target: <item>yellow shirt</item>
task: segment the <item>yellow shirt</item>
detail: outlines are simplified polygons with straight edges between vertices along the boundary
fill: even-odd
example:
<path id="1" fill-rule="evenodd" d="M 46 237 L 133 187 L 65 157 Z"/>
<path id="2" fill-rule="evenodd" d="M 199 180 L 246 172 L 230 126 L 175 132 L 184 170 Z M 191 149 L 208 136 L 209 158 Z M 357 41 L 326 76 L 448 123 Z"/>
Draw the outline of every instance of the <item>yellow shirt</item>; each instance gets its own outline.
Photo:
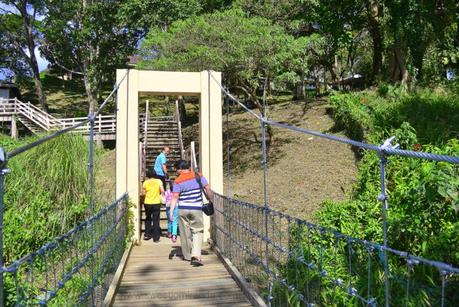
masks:
<path id="1" fill-rule="evenodd" d="M 162 181 L 158 179 L 148 179 L 143 183 L 143 187 L 145 190 L 145 198 L 144 203 L 147 204 L 161 204 L 161 191 L 160 187 L 162 187 Z"/>

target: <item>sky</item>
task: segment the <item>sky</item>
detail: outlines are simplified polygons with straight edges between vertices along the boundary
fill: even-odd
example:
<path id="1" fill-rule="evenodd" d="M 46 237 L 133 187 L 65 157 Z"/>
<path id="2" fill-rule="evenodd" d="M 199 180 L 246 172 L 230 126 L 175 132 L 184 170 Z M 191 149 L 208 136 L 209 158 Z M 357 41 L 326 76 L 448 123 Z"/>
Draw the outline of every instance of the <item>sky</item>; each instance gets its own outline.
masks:
<path id="1" fill-rule="evenodd" d="M 49 63 L 46 59 L 42 57 L 37 47 L 35 50 L 36 57 L 37 55 L 37 60 L 39 68 L 39 71 L 42 71 L 46 69 Z M 12 6 L 1 3 L 0 4 L 0 12 L 1 10 L 1 9 L 11 11 L 16 11 Z M 5 75 L 0 71 L 0 80 L 1 80 L 5 79 Z"/>

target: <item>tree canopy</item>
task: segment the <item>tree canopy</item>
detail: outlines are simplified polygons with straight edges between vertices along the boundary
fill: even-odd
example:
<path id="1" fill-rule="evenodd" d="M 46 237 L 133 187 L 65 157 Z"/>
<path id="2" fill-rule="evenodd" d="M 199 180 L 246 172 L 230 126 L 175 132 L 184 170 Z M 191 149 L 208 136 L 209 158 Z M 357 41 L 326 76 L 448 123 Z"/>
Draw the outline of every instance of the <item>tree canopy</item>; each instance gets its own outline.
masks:
<path id="1" fill-rule="evenodd" d="M 241 91 L 245 94 L 256 104 L 261 107 L 257 93 L 261 80 L 271 80 L 291 70 L 294 74 L 293 61 L 298 59 L 299 54 L 305 49 L 304 41 L 297 41 L 280 26 L 274 24 L 268 19 L 261 17 L 248 17 L 241 9 L 234 9 L 202 15 L 173 23 L 167 32 L 157 29 L 151 31 L 141 46 L 141 55 L 146 58 L 141 64 L 141 68 L 194 71 L 210 69 L 224 72 L 225 82 L 232 90 Z"/>
<path id="2" fill-rule="evenodd" d="M 300 0 L 259 1 L 255 0 L 163 0 L 104 1 L 95 0 L 60 1 L 2 0 L 0 35 L 2 39 L 0 67 L 9 69 L 17 76 L 34 77 L 38 97 L 41 87 L 35 53 L 37 46 L 51 64 L 82 75 L 90 105 L 92 110 L 105 85 L 113 82 L 115 68 L 125 67 L 127 56 L 137 54 L 143 56 L 140 68 L 193 70 L 208 69 L 223 70 L 226 84 L 244 92 L 255 104 L 260 99 L 257 90 L 267 84 L 269 90 L 273 81 L 276 86 L 303 95 L 306 83 L 315 83 L 316 87 L 339 86 L 345 80 L 357 76 L 368 86 L 380 83 L 399 83 L 405 85 L 433 85 L 444 82 L 459 73 L 459 4 L 454 0 L 432 1 L 398 0 Z"/>

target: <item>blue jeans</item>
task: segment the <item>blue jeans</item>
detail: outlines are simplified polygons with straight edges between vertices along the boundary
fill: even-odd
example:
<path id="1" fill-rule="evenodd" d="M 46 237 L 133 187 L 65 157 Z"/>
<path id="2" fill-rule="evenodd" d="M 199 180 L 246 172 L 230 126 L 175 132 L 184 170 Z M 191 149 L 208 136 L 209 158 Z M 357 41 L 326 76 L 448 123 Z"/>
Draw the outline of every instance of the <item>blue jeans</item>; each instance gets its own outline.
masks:
<path id="1" fill-rule="evenodd" d="M 166 207 L 166 212 L 168 220 L 168 233 L 170 233 L 174 236 L 177 236 L 178 218 L 178 206 L 176 206 L 174 210 L 174 220 L 175 221 L 171 222 L 169 217 L 170 215 L 170 207 Z"/>

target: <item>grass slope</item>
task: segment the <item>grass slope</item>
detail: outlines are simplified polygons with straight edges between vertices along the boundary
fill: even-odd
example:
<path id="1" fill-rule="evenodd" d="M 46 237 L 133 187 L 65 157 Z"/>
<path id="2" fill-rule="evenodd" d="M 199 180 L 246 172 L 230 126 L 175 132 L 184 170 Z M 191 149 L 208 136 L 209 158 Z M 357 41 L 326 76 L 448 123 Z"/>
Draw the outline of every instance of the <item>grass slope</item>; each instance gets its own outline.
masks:
<path id="1" fill-rule="evenodd" d="M 344 200 L 347 194 L 351 189 L 356 177 L 356 161 L 354 153 L 349 146 L 335 143 L 314 137 L 277 128 L 273 128 L 274 137 L 269 147 L 268 158 L 268 201 L 273 208 L 298 217 L 312 219 L 314 213 L 325 199 Z M 246 113 L 231 114 L 229 128 L 224 117 L 225 193 L 229 195 L 233 195 L 240 199 L 263 204 L 263 175 L 261 165 L 261 131 L 258 121 Z M 268 115 L 271 120 L 289 123 L 305 128 L 323 132 L 333 131 L 335 124 L 333 120 L 327 113 L 327 104 L 323 101 L 317 101 L 297 102 L 285 101 L 269 107 Z M 198 141 L 199 137 L 198 124 L 184 128 L 186 142 L 193 140 Z M 228 163 L 227 154 L 228 144 L 230 148 L 230 164 L 231 170 L 228 174 Z M 226 140 L 229 132 L 230 141 Z"/>

